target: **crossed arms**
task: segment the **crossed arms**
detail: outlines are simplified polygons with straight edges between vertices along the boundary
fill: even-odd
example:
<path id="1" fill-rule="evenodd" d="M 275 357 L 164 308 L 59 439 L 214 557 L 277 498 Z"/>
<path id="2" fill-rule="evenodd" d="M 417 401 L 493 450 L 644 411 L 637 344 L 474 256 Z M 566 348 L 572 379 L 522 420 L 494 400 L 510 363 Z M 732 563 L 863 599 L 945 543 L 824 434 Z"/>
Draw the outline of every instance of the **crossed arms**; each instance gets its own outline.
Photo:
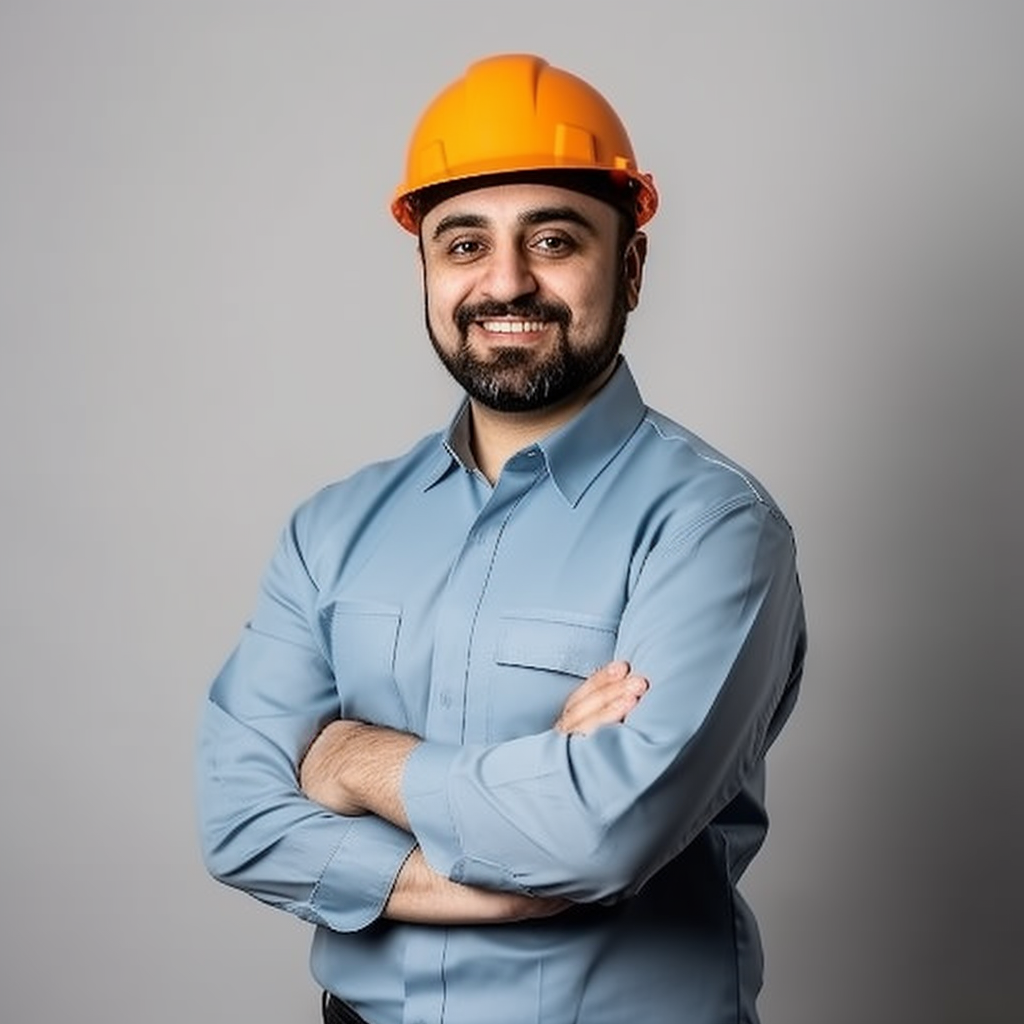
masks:
<path id="1" fill-rule="evenodd" d="M 327 725 L 313 742 L 300 764 L 299 780 L 304 795 L 336 814 L 350 816 L 373 814 L 408 832 L 412 830 L 401 795 L 402 773 L 410 753 L 421 742 L 411 734 L 354 721 L 339 720 Z M 384 917 L 405 922 L 439 924 L 499 923 L 554 915 L 571 904 L 561 897 L 539 897 L 491 890 L 454 882 L 429 867 L 418 845 L 403 863 L 384 908 Z M 599 670 L 570 694 L 554 727 L 563 734 L 588 735 L 599 726 L 622 722 L 649 686 L 645 678 L 632 672 L 627 663 L 617 660 Z"/>
<path id="2" fill-rule="evenodd" d="M 342 932 L 362 929 L 383 914 L 402 920 L 511 920 L 557 912 L 567 901 L 590 902 L 628 896 L 671 859 L 744 787 L 756 784 L 760 760 L 792 703 L 800 673 L 803 623 L 791 536 L 785 523 L 758 503 L 729 508 L 649 552 L 618 624 L 616 656 L 642 669 L 651 686 L 625 711 L 614 703 L 628 676 L 592 678 L 577 688 L 552 729 L 491 744 L 452 745 L 340 720 L 334 668 L 314 635 L 323 596 L 307 565 L 308 540 L 301 522 L 287 532 L 266 576 L 253 622 L 211 689 L 201 736 L 198 782 L 204 860 L 214 877 L 308 920 Z"/>

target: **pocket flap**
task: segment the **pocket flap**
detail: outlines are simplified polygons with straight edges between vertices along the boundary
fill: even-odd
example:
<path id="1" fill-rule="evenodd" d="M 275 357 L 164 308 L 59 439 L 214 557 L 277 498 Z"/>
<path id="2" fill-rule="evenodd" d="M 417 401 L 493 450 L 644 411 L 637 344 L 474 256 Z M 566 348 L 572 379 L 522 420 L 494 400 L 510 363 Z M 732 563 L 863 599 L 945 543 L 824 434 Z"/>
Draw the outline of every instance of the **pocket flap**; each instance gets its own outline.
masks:
<path id="1" fill-rule="evenodd" d="M 616 640 L 616 624 L 594 618 L 579 618 L 560 612 L 542 613 L 532 612 L 503 616 L 497 642 L 496 660 L 499 664 L 543 669 L 585 678 L 612 659 Z"/>

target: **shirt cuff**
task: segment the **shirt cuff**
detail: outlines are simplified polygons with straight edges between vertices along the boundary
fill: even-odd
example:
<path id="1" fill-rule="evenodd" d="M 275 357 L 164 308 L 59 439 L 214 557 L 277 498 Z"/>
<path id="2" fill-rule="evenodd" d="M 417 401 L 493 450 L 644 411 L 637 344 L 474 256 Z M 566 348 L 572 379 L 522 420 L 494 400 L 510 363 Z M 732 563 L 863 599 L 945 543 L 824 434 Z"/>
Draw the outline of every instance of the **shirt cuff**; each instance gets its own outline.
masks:
<path id="1" fill-rule="evenodd" d="M 451 810 L 448 795 L 448 782 L 453 765 L 464 748 L 431 742 L 422 742 L 416 746 L 406 761 L 402 782 L 402 798 L 412 831 L 431 869 L 453 880 L 458 881 L 454 870 L 463 857 L 462 843 Z"/>
<path id="2" fill-rule="evenodd" d="M 351 820 L 343 838 L 334 852 L 310 897 L 310 906 L 319 922 L 336 931 L 351 932 L 365 928 L 380 916 L 402 866 L 416 844 L 416 840 L 407 832 L 375 816 L 366 816 Z"/>

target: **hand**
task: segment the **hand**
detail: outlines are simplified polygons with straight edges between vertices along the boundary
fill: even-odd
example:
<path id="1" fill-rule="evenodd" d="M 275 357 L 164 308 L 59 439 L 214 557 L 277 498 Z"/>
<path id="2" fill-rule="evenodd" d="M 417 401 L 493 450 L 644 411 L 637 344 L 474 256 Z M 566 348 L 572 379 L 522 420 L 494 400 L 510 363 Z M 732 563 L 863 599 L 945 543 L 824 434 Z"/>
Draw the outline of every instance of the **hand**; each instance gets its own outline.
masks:
<path id="1" fill-rule="evenodd" d="M 613 661 L 593 674 L 570 694 L 554 727 L 558 732 L 587 735 L 602 725 L 621 723 L 637 704 L 650 685 L 643 676 L 632 673 L 629 664 L 623 661 Z"/>

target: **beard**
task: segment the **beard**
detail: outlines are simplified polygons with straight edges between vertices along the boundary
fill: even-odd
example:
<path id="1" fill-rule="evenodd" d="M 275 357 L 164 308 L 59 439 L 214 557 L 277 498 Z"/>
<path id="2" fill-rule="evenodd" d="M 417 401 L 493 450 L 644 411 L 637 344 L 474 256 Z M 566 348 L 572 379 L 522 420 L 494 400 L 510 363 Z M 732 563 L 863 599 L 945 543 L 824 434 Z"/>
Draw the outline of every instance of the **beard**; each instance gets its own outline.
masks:
<path id="1" fill-rule="evenodd" d="M 427 330 L 436 353 L 447 370 L 469 396 L 488 408 L 501 412 L 528 412 L 555 405 L 580 391 L 603 373 L 617 356 L 624 336 L 628 310 L 625 281 L 619 278 L 608 322 L 604 331 L 597 339 L 584 345 L 571 343 L 569 335 L 572 319 L 572 312 L 566 305 L 527 298 L 505 303 L 492 302 L 464 305 L 457 308 L 453 318 L 459 333 L 459 344 L 453 353 L 443 349 L 432 326 L 428 311 L 426 315 Z M 491 358 L 484 359 L 474 352 L 468 341 L 469 327 L 475 320 L 513 316 L 557 324 L 558 336 L 554 350 L 540 357 L 529 347 L 517 346 L 495 347 Z"/>

